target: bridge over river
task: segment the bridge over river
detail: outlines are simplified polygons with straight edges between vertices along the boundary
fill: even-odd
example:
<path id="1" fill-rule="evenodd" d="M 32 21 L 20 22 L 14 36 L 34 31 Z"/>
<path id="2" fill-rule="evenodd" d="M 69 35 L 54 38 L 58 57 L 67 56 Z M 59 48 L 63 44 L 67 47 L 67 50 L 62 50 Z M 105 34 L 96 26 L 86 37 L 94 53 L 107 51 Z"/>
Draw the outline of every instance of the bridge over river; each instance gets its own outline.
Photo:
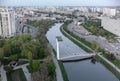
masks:
<path id="1" fill-rule="evenodd" d="M 69 81 L 118 81 L 118 80 L 114 75 L 99 62 L 94 62 L 93 64 L 92 59 L 86 59 L 82 61 L 72 62 L 65 62 L 65 63 L 63 62 L 63 64 L 67 73 Z M 62 59 L 63 60 L 63 59 L 68 60 L 80 58 L 84 56 L 86 57 L 87 56 L 89 57 L 87 53 L 83 50 L 80 48 L 75 44 L 63 35 L 60 30 L 60 26 L 62 25 L 61 23 L 57 23 L 57 24 L 54 25 L 56 26 L 52 26 L 49 30 L 46 35 L 47 37 L 47 38 L 55 50 L 58 51 L 59 55 L 57 55 L 58 60 Z M 57 46 L 56 40 L 56 36 L 61 36 L 63 40 L 61 43 L 60 41 L 58 47 Z M 57 48 L 60 47 L 61 48 L 57 50 Z M 91 53 L 91 55 L 89 54 L 91 57 L 92 55 Z"/>
<path id="2" fill-rule="evenodd" d="M 64 41 L 61 36 L 57 36 L 56 38 L 56 42 L 57 52 L 57 59 L 60 60 L 66 60 L 66 61 L 70 59 L 70 58 L 77 57 L 84 57 L 81 59 L 90 57 L 93 56 L 97 55 L 94 53 L 84 53 L 77 51 L 74 51 L 74 49 L 71 47 L 69 47 L 67 48 L 68 52 L 69 53 L 69 51 L 73 51 L 72 50 L 75 52 L 71 52 L 70 54 L 66 54 L 64 56 L 60 57 L 61 54 L 59 53 L 60 51 L 59 50 L 64 48 L 64 45 L 66 44 L 60 45 L 59 43 Z M 75 60 L 77 59 L 72 59 Z"/>

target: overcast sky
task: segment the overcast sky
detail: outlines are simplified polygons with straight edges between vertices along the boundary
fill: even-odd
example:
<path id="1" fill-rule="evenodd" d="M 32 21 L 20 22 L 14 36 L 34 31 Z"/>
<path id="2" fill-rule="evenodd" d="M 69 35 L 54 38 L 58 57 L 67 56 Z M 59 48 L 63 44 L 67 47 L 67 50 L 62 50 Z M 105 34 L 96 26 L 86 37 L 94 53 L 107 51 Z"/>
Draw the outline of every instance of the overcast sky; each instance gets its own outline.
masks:
<path id="1" fill-rule="evenodd" d="M 0 6 L 120 6 L 120 0 L 0 0 Z"/>

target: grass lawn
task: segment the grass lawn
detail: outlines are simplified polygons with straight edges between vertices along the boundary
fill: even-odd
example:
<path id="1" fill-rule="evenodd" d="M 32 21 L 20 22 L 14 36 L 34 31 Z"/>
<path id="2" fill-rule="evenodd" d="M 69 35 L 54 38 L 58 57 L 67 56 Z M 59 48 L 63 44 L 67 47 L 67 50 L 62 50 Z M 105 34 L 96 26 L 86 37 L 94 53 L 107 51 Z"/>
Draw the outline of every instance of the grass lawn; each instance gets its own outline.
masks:
<path id="1" fill-rule="evenodd" d="M 119 68 L 120 68 L 120 60 L 115 60 L 111 62 L 114 64 Z"/>
<path id="2" fill-rule="evenodd" d="M 14 70 L 8 73 L 7 74 L 7 81 L 27 81 L 25 77 L 24 73 L 22 69 L 16 69 L 18 70 Z"/>

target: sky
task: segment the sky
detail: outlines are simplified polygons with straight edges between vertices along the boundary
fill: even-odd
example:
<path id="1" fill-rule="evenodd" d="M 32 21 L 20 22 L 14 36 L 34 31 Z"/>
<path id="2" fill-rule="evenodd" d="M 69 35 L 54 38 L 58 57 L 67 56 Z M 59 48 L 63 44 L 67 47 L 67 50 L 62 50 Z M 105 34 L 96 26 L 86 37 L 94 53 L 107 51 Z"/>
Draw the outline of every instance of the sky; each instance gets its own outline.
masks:
<path id="1" fill-rule="evenodd" d="M 120 0 L 0 0 L 0 6 L 120 6 Z"/>

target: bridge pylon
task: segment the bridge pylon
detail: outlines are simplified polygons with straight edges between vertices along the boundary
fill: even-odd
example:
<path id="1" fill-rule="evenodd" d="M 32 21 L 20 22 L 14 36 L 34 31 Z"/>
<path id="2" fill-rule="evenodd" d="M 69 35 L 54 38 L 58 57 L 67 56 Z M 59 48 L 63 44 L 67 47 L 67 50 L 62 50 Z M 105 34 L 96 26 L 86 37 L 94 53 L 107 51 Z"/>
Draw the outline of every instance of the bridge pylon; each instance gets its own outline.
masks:
<path id="1" fill-rule="evenodd" d="M 57 48 L 57 59 L 60 60 L 59 47 L 59 42 L 63 41 L 61 36 L 56 36 L 56 40 Z"/>

